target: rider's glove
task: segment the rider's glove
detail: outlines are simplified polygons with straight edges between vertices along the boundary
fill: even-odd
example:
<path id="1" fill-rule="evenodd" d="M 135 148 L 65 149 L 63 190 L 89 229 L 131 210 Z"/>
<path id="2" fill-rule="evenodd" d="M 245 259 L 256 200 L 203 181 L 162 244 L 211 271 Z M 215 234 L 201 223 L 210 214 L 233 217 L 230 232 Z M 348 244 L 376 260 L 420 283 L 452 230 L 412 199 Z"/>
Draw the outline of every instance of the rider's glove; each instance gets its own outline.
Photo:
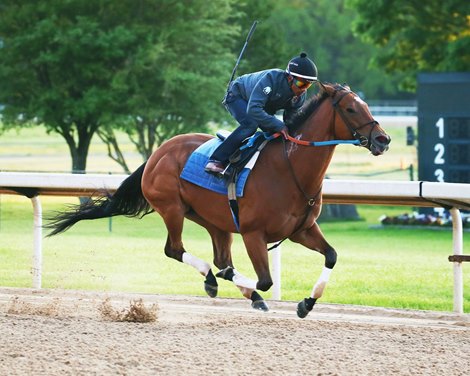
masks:
<path id="1" fill-rule="evenodd" d="M 283 126 L 283 128 L 278 132 L 281 133 L 283 137 L 287 140 L 289 135 L 289 130 L 287 126 Z"/>

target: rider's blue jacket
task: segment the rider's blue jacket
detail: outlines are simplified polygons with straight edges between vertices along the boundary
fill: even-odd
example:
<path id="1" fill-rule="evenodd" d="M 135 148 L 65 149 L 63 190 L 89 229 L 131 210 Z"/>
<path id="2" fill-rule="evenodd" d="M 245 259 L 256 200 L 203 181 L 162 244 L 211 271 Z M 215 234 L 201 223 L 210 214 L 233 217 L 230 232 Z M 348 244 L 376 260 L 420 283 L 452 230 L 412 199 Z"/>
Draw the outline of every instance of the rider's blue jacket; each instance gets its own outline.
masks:
<path id="1" fill-rule="evenodd" d="M 228 95 L 226 99 L 230 102 L 231 97 L 240 97 L 248 102 L 247 110 L 247 114 L 259 124 L 259 127 L 265 131 L 274 132 L 280 131 L 284 125 L 282 121 L 274 116 L 276 112 L 282 109 L 287 112 L 284 117 L 291 111 L 296 111 L 304 104 L 306 97 L 306 92 L 297 98 L 290 87 L 287 78 L 287 73 L 280 69 L 270 69 L 240 76 L 232 82 Z"/>

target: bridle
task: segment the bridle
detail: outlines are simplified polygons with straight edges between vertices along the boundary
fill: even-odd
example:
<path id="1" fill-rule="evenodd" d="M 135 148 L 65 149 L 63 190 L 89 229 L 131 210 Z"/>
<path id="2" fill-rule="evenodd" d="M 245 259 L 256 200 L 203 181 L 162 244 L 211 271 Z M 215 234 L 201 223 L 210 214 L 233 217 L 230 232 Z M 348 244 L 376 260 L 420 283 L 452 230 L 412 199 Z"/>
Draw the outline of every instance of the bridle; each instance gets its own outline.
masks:
<path id="1" fill-rule="evenodd" d="M 350 94 L 354 95 L 353 91 L 347 90 L 335 101 L 333 100 L 339 90 L 336 90 L 331 98 L 332 100 L 332 105 L 335 111 L 334 114 L 335 115 L 337 111 L 354 139 L 359 141 L 359 145 L 360 145 L 369 149 L 371 145 L 371 140 L 372 132 L 376 125 L 380 124 L 374 119 L 356 128 L 353 128 L 344 112 L 339 105 L 339 104 L 343 98 Z M 370 129 L 369 136 L 367 137 L 357 132 L 368 125 L 372 125 Z M 335 119 L 333 116 L 333 128 L 335 125 Z M 332 133 L 335 134 L 334 128 Z"/>

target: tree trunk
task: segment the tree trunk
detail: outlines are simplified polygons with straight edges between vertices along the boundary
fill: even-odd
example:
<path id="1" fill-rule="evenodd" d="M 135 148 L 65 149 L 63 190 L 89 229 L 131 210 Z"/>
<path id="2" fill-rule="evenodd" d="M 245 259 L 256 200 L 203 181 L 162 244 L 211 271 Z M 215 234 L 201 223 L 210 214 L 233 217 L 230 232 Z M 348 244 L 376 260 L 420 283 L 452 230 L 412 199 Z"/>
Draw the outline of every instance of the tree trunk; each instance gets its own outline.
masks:
<path id="1" fill-rule="evenodd" d="M 86 172 L 87 154 L 83 154 L 77 151 L 77 152 L 72 154 L 72 173 L 83 174 Z"/>

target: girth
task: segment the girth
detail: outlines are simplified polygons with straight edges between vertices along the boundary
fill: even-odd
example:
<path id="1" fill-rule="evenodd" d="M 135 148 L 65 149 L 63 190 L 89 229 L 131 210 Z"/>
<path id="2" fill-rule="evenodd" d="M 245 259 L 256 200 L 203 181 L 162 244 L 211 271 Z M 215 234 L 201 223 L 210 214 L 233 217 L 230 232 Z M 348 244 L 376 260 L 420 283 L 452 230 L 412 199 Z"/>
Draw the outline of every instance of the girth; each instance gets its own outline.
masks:
<path id="1" fill-rule="evenodd" d="M 266 138 L 263 133 L 259 132 L 254 136 L 247 140 L 247 142 L 234 153 L 230 157 L 229 161 L 230 163 L 224 172 L 223 177 L 227 181 L 228 199 L 233 219 L 238 232 L 239 230 L 239 210 L 236 191 L 236 183 L 240 173 L 249 163 L 252 167 L 254 165 L 261 151 L 272 138 Z"/>

